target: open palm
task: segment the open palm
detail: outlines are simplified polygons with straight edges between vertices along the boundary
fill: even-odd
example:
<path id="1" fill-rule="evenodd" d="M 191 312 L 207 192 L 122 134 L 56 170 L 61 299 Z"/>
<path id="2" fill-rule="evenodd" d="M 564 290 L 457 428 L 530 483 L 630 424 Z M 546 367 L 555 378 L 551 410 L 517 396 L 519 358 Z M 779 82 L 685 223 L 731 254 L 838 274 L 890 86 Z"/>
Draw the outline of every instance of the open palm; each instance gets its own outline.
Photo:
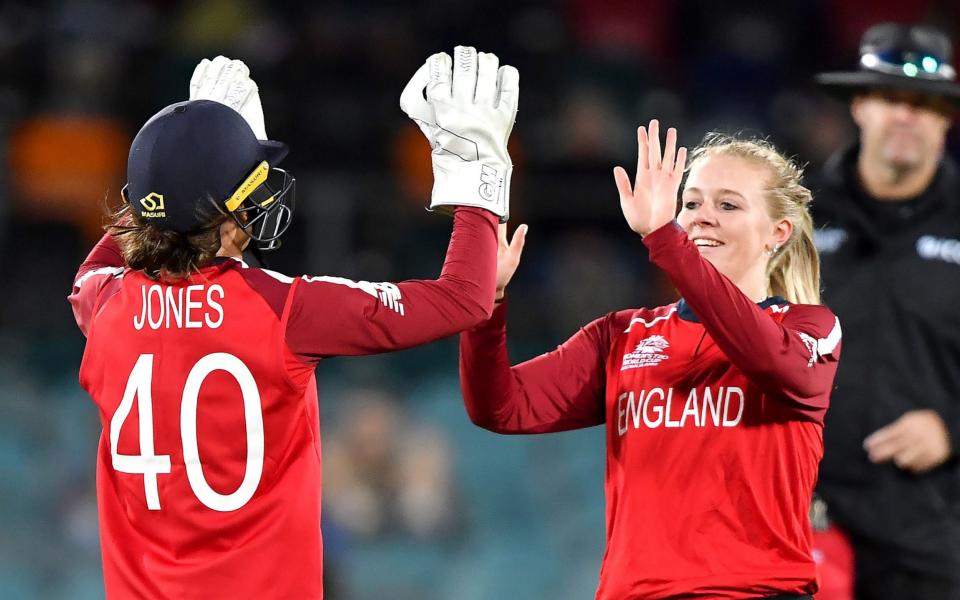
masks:
<path id="1" fill-rule="evenodd" d="M 625 169 L 618 166 L 613 170 L 620 198 L 621 209 L 628 224 L 633 231 L 643 236 L 670 222 L 676 216 L 676 204 L 688 151 L 684 146 L 676 150 L 677 131 L 669 127 L 662 154 L 659 135 L 659 122 L 655 119 L 649 122 L 649 133 L 642 125 L 638 130 L 638 158 L 636 178 L 633 186 Z"/>

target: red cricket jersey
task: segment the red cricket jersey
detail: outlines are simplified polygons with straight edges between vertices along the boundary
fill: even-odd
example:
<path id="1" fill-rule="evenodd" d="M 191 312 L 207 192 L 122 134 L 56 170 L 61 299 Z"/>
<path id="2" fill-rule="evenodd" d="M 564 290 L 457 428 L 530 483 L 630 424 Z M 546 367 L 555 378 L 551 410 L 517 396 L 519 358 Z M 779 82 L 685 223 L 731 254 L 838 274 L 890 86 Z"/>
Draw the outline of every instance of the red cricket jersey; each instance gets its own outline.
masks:
<path id="1" fill-rule="evenodd" d="M 506 348 L 505 306 L 499 306 L 489 321 L 461 335 L 461 380 L 467 410 L 475 424 L 500 433 L 541 433 L 607 424 L 607 463 L 605 480 L 607 541 L 596 598 L 606 600 L 650 599 L 676 597 L 753 598 L 782 593 L 813 593 L 817 588 L 808 513 L 822 451 L 822 425 L 839 357 L 840 323 L 828 308 L 817 305 L 798 305 L 774 298 L 756 305 L 704 258 L 675 222 L 644 237 L 652 261 L 668 274 L 685 299 L 665 307 L 614 312 L 589 324 L 556 350 L 511 368 Z"/>
<path id="2" fill-rule="evenodd" d="M 496 268 L 496 218 L 482 209 L 457 209 L 454 230 L 440 279 L 376 284 L 329 277 L 292 278 L 224 258 L 179 284 L 153 281 L 139 271 L 124 270 L 118 246 L 106 235 L 83 264 L 70 297 L 79 326 L 88 337 L 79 380 L 99 408 L 103 429 L 98 452 L 97 487 L 105 585 L 109 598 L 322 598 L 321 471 L 318 409 L 314 367 L 325 356 L 370 354 L 413 346 L 447 336 L 490 317 Z"/>

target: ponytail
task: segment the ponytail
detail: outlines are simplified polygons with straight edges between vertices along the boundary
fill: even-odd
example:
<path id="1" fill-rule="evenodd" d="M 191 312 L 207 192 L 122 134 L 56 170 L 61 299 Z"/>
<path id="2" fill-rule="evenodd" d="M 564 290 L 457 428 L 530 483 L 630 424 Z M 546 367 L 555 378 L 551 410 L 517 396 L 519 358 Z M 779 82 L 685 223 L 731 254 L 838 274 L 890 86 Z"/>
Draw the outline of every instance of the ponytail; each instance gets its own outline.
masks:
<path id="1" fill-rule="evenodd" d="M 769 294 L 782 297 L 794 303 L 807 304 L 820 304 L 820 273 L 819 256 L 813 241 L 813 224 L 809 211 L 803 210 L 798 223 L 794 223 L 794 231 L 790 238 L 779 251 L 777 251 L 768 263 L 767 271 L 769 280 Z"/>

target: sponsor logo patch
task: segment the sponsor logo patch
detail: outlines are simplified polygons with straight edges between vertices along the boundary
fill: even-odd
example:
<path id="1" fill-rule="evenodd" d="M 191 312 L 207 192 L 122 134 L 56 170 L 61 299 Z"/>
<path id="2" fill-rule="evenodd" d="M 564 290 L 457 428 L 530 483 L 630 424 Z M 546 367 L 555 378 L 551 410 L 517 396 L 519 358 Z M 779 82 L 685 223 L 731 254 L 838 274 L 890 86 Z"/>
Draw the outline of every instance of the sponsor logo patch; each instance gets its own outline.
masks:
<path id="1" fill-rule="evenodd" d="M 487 201 L 492 201 L 496 198 L 498 187 L 498 174 L 496 169 L 489 165 L 484 164 L 481 168 L 481 184 L 478 191 L 481 197 Z"/>
<path id="2" fill-rule="evenodd" d="M 141 217 L 165 217 L 165 209 L 164 198 L 162 194 L 152 192 L 139 200 L 139 202 L 144 209 L 141 213 Z"/>

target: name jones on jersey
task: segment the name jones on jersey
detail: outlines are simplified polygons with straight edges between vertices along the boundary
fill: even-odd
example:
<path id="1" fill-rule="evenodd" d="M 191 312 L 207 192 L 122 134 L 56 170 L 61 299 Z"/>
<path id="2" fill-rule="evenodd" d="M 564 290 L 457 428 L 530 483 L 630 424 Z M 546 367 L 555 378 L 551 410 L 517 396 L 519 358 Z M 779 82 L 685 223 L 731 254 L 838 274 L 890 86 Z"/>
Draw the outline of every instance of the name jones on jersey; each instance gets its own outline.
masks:
<path id="1" fill-rule="evenodd" d="M 224 290 L 221 285 L 215 284 L 206 288 L 202 285 L 192 285 L 180 287 L 155 285 L 141 286 L 141 301 L 142 305 L 140 315 L 134 315 L 133 322 L 135 329 L 140 330 L 146 326 L 152 329 L 168 328 L 200 328 L 204 326 L 211 328 L 217 328 L 222 324 L 224 315 L 222 306 L 217 300 L 224 299 Z"/>

